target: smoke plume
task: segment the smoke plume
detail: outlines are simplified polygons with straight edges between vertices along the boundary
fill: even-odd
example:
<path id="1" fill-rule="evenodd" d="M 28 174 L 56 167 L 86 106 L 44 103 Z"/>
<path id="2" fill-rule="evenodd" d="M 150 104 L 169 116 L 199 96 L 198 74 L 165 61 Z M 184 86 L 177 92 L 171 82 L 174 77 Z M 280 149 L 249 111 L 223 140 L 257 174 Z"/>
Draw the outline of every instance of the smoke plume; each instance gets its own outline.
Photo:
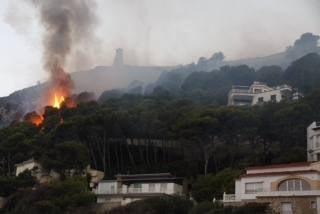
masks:
<path id="1" fill-rule="evenodd" d="M 73 82 L 66 70 L 67 64 L 78 60 L 71 59 L 73 55 L 78 55 L 81 51 L 85 57 L 85 46 L 89 44 L 93 39 L 93 32 L 96 20 L 94 11 L 95 5 L 94 0 L 30 0 L 39 12 L 40 20 L 44 30 L 43 40 L 44 54 L 43 52 L 44 67 L 46 71 L 50 72 L 50 78 L 48 90 L 45 95 L 46 98 L 51 100 L 55 93 L 61 96 L 68 97 L 71 93 L 73 86 Z M 46 100 L 46 104 L 50 104 L 50 101 Z"/>

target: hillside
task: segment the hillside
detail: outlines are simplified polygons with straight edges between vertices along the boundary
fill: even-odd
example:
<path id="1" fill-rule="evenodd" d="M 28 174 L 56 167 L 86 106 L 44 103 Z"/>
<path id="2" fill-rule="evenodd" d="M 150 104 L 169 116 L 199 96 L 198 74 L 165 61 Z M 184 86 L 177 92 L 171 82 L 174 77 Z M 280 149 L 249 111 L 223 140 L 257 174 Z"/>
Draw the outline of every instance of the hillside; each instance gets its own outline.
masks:
<path id="1" fill-rule="evenodd" d="M 118 96 L 125 93 L 133 93 L 132 81 L 140 82 L 138 94 L 150 94 L 156 89 L 162 88 L 172 93 L 185 93 L 185 97 L 197 97 L 202 102 L 217 104 L 226 104 L 226 94 L 230 87 L 238 82 L 236 78 L 232 77 L 222 70 L 229 70 L 234 75 L 239 76 L 239 78 L 249 78 L 244 82 L 248 84 L 254 80 L 264 81 L 269 84 L 272 83 L 273 74 L 268 77 L 259 77 L 259 71 L 267 72 L 274 72 L 271 66 L 278 66 L 275 76 L 282 76 L 281 71 L 285 71 L 288 66 L 294 61 L 307 54 L 313 52 L 320 52 L 320 48 L 316 45 L 320 37 L 310 33 L 306 33 L 296 40 L 293 46 L 287 48 L 285 52 L 263 57 L 230 61 L 225 61 L 222 53 L 215 53 L 210 59 L 200 58 L 197 64 L 192 64 L 181 66 L 172 67 L 142 66 L 133 66 L 122 64 L 115 64 L 112 66 L 98 66 L 88 71 L 83 71 L 70 74 L 75 84 L 73 92 L 77 94 L 85 91 L 94 92 L 97 98 L 99 97 L 102 92 L 106 91 L 102 97 L 110 97 Z M 8 125 L 12 121 L 21 119 L 28 112 L 33 111 L 40 107 L 41 99 L 41 92 L 46 87 L 45 83 L 40 85 L 27 88 L 12 94 L 7 97 L 0 98 L 0 127 Z M 242 71 L 250 75 L 241 77 L 242 73 L 237 71 Z M 287 82 L 279 79 L 278 79 L 277 83 Z M 294 83 L 293 86 L 300 88 L 300 85 Z M 195 73 L 200 71 L 205 71 L 210 73 Z M 253 67 L 257 74 L 251 72 Z M 247 67 L 241 66 L 246 64 Z"/>

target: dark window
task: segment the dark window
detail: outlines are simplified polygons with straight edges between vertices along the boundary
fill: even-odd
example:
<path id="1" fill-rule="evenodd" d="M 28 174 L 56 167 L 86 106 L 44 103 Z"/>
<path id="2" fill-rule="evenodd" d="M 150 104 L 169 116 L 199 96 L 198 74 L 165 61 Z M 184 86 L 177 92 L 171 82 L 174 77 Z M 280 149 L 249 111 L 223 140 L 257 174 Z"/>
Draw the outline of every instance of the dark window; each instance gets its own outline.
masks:
<path id="1" fill-rule="evenodd" d="M 276 102 L 277 100 L 276 99 L 276 95 L 271 95 L 271 100 L 272 102 Z"/>
<path id="2" fill-rule="evenodd" d="M 264 102 L 264 98 L 263 97 L 259 97 L 258 100 L 259 104 L 260 103 Z"/>

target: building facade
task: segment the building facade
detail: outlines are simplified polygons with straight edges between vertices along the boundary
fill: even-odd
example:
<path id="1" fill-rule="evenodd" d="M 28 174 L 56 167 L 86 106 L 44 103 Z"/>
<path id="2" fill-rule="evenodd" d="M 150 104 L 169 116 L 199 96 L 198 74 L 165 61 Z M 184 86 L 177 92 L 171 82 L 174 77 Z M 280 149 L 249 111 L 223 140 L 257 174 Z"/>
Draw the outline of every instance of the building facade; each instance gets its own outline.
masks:
<path id="1" fill-rule="evenodd" d="M 103 205 L 105 209 L 109 209 L 125 205 L 134 201 L 144 199 L 150 197 L 165 195 L 174 195 L 183 196 L 182 179 L 175 177 L 168 173 L 161 173 L 159 174 L 145 174 L 123 175 L 117 175 L 115 180 L 104 180 L 99 182 L 98 187 L 93 191 L 97 196 L 97 203 Z"/>
<path id="2" fill-rule="evenodd" d="M 255 82 L 250 86 L 233 86 L 228 95 L 228 106 L 234 106 L 255 105 L 262 104 L 266 102 L 279 102 L 285 99 L 291 100 L 298 99 L 297 96 L 292 96 L 295 94 L 290 86 L 286 85 L 279 86 L 275 87 L 270 87 L 263 83 L 259 82 Z"/>
<path id="3" fill-rule="evenodd" d="M 307 129 L 307 153 L 308 161 L 320 161 L 320 122 L 313 122 Z"/>
<path id="4" fill-rule="evenodd" d="M 303 162 L 299 163 L 281 164 L 247 168 L 245 174 L 235 181 L 235 194 L 224 194 L 223 201 L 225 206 L 232 205 L 240 205 L 252 202 L 268 203 L 275 213 L 288 214 L 313 214 L 320 213 L 320 162 Z"/>

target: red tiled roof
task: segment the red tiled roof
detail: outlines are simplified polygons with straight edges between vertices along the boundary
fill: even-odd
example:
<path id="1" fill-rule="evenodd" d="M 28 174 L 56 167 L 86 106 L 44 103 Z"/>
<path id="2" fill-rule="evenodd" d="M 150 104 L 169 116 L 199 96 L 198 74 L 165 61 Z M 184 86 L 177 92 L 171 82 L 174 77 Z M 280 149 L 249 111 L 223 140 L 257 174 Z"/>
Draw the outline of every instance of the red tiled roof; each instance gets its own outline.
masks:
<path id="1" fill-rule="evenodd" d="M 279 175 L 292 174 L 302 173 L 315 172 L 320 172 L 316 170 L 302 170 L 300 171 L 289 171 L 273 172 L 264 172 L 260 173 L 244 174 L 239 177 L 248 177 L 265 176 Z"/>
<path id="2" fill-rule="evenodd" d="M 259 166 L 249 167 L 245 169 L 247 170 L 252 170 L 267 169 L 282 168 L 295 167 L 299 167 L 310 166 L 312 162 L 313 164 L 315 161 L 311 162 L 298 162 L 294 163 L 280 164 L 267 165 L 263 166 Z"/>

